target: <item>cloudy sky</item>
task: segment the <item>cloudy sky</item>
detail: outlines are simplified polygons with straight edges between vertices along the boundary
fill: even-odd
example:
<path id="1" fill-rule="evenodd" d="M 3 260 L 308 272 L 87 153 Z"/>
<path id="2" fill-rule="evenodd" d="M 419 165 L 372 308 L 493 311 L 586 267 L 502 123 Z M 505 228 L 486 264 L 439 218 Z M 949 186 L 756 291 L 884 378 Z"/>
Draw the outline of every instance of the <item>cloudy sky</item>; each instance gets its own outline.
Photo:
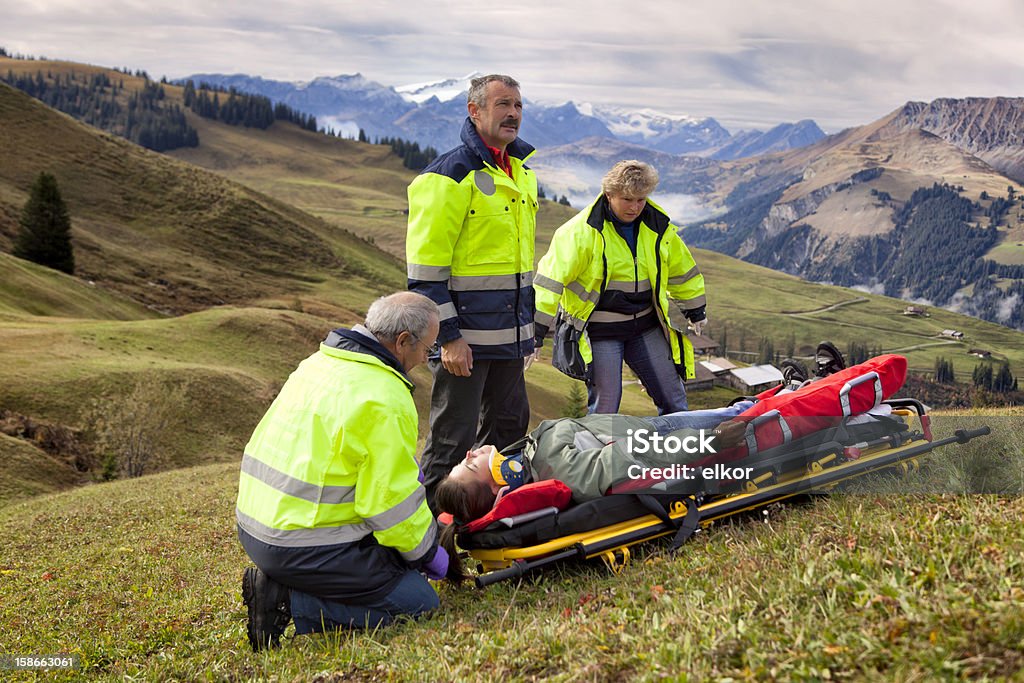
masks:
<path id="1" fill-rule="evenodd" d="M 480 72 L 508 72 L 520 80 L 526 98 L 552 103 L 568 100 L 651 108 L 674 114 L 714 117 L 732 131 L 812 117 L 828 132 L 873 121 L 909 100 L 975 96 L 1024 96 L 1024 3 L 1017 0 L 625 0 L 522 0 L 518 2 L 350 0 L 0 0 L 0 45 L 10 52 L 146 70 L 153 76 L 175 78 L 201 72 L 244 73 L 282 80 L 308 80 L 317 76 L 358 73 L 386 85 L 400 85 Z"/>

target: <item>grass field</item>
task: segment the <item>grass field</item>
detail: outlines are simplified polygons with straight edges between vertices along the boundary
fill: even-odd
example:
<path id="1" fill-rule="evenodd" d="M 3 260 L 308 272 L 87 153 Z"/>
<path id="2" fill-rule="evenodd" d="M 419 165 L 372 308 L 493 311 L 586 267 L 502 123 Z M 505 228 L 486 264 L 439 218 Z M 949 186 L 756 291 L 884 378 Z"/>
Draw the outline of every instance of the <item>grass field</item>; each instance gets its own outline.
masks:
<path id="1" fill-rule="evenodd" d="M 49 673 L 48 680 L 201 680 L 653 680 L 668 677 L 685 680 L 884 680 L 1017 679 L 1024 670 L 1024 526 L 1024 499 L 1018 496 L 873 493 L 865 490 L 787 506 L 713 526 L 672 557 L 657 542 L 643 547 L 619 576 L 607 573 L 600 564 L 567 565 L 533 578 L 480 591 L 439 585 L 443 608 L 430 619 L 373 632 L 285 638 L 282 650 L 254 656 L 246 645 L 239 579 L 247 562 L 235 538 L 232 519 L 238 472 L 236 463 L 184 469 L 135 480 L 101 484 L 0 509 L 0 530 L 6 540 L 0 551 L 0 654 L 72 654 L 80 658 L 78 671 Z M 1023 474 L 1024 454 L 1006 433 L 1020 434 L 1020 411 L 999 442 L 944 449 L 924 459 L 922 472 L 903 480 L 878 479 L 877 490 L 924 488 L 953 474 L 967 491 L 977 478 L 970 465 L 998 450 Z M 960 414 L 954 419 L 975 421 L 988 418 Z"/>

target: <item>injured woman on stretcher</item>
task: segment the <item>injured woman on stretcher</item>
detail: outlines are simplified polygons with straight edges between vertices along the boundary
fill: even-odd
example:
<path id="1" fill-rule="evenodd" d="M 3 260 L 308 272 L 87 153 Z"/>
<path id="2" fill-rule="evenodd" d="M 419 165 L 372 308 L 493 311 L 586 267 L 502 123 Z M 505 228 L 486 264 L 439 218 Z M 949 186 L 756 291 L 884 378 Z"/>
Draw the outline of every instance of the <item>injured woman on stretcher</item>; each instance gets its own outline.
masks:
<path id="1" fill-rule="evenodd" d="M 552 479 L 560 480 L 573 492 L 573 502 L 580 503 L 603 496 L 615 484 L 631 478 L 639 478 L 645 469 L 663 469 L 700 460 L 741 443 L 747 423 L 730 420 L 752 406 L 754 401 L 741 401 L 729 407 L 709 410 L 685 411 L 653 417 L 642 417 L 614 414 L 593 414 L 578 418 L 563 418 L 544 421 L 525 438 L 500 452 L 494 446 L 486 445 L 467 452 L 466 456 L 437 487 L 436 502 L 440 510 L 451 514 L 457 523 L 475 520 L 490 511 L 500 497 L 527 483 Z"/>
<path id="2" fill-rule="evenodd" d="M 501 498 L 531 482 L 558 480 L 571 491 L 572 503 L 580 504 L 608 495 L 629 480 L 722 478 L 720 474 L 702 475 L 694 470 L 709 464 L 721 465 L 755 454 L 764 432 L 774 431 L 777 444 L 835 425 L 839 419 L 870 411 L 887 412 L 882 402 L 902 385 L 907 361 L 900 356 L 883 356 L 795 388 L 779 387 L 752 399 L 719 409 L 681 412 L 656 417 L 598 414 L 544 421 L 526 437 L 500 451 L 489 444 L 467 452 L 466 456 L 437 487 L 435 499 L 438 508 L 454 520 L 442 536 L 454 550 L 454 530 L 488 514 Z"/>

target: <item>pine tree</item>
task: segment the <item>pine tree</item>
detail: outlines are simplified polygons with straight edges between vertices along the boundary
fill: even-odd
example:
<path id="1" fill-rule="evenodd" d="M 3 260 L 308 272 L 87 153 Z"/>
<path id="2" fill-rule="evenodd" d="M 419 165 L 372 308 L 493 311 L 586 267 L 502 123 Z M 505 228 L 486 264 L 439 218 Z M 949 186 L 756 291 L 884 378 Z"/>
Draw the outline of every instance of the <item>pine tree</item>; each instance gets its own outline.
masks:
<path id="1" fill-rule="evenodd" d="M 576 418 L 587 416 L 587 396 L 583 389 L 582 382 L 573 381 L 569 392 L 567 401 L 562 412 L 563 417 Z"/>
<path id="2" fill-rule="evenodd" d="M 20 231 L 14 246 L 14 255 L 69 274 L 74 273 L 74 259 L 70 235 L 71 225 L 66 205 L 61 196 L 56 179 L 51 173 L 41 172 L 32 186 L 30 196 L 24 207 L 20 223 Z"/>

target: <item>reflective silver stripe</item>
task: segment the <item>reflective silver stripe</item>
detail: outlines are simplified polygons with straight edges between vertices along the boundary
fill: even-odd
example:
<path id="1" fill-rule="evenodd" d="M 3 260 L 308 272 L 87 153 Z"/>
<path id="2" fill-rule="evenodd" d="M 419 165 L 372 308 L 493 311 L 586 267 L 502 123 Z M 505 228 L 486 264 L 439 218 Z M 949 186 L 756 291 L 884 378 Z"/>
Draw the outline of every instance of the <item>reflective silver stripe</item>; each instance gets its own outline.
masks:
<path id="1" fill-rule="evenodd" d="M 355 502 L 355 488 L 351 486 L 318 486 L 314 484 L 302 481 L 274 468 L 247 454 L 242 458 L 241 471 L 272 488 L 287 495 L 314 503 L 321 504 L 337 504 Z"/>
<path id="2" fill-rule="evenodd" d="M 454 304 L 451 301 L 438 306 L 438 312 L 440 321 L 444 321 L 449 319 L 456 318 L 458 314 Z"/>
<path id="3" fill-rule="evenodd" d="M 527 339 L 532 339 L 534 335 L 533 322 L 518 328 L 519 339 L 517 339 L 517 328 L 509 328 L 494 330 L 478 330 L 462 328 L 461 333 L 468 343 L 472 345 L 491 346 L 515 343 Z"/>
<path id="4" fill-rule="evenodd" d="M 645 280 L 641 281 L 625 281 L 609 280 L 606 290 L 610 290 L 632 292 L 636 291 L 641 292 L 650 291 L 652 288 L 649 280 Z"/>
<path id="5" fill-rule="evenodd" d="M 878 407 L 883 399 L 883 390 L 880 378 L 877 372 L 872 371 L 846 382 L 840 391 L 839 396 L 844 416 L 851 416 L 850 392 L 853 388 L 863 383 L 870 381 L 874 381 L 874 403 L 868 410 Z"/>
<path id="6" fill-rule="evenodd" d="M 534 279 L 534 284 L 551 292 L 557 295 L 561 294 L 564 288 L 562 283 L 538 273 Z"/>
<path id="7" fill-rule="evenodd" d="M 682 284 L 694 277 L 700 274 L 699 267 L 695 266 L 685 273 L 686 274 L 671 277 L 667 280 L 669 285 L 677 285 Z"/>
<path id="8" fill-rule="evenodd" d="M 758 446 L 755 432 L 758 426 L 775 418 L 777 418 L 783 437 L 783 444 L 791 443 L 792 437 L 792 433 L 784 417 L 777 408 L 767 412 L 759 416 L 748 422 L 745 434 L 745 438 L 748 449 L 748 457 L 758 454 Z"/>
<path id="9" fill-rule="evenodd" d="M 450 266 L 431 266 L 409 263 L 407 266 L 407 277 L 411 279 L 425 281 L 445 281 L 449 279 L 451 271 Z"/>
<path id="10" fill-rule="evenodd" d="M 587 290 L 580 281 L 574 281 L 565 286 L 584 302 L 592 302 L 596 304 L 600 297 L 600 292 Z"/>
<path id="11" fill-rule="evenodd" d="M 684 310 L 691 310 L 707 304 L 705 294 L 686 300 L 674 300 L 674 302 Z"/>
<path id="12" fill-rule="evenodd" d="M 382 531 L 394 527 L 413 516 L 425 501 L 425 490 L 423 486 L 418 486 L 405 500 L 384 511 L 368 517 L 364 521 L 375 531 Z"/>
<path id="13" fill-rule="evenodd" d="M 638 317 L 646 315 L 654 310 L 650 306 L 645 309 L 635 314 L 626 314 L 604 311 L 595 311 L 590 318 L 590 322 L 607 323 L 630 321 Z"/>
<path id="14" fill-rule="evenodd" d="M 544 311 L 537 310 L 534 317 L 536 322 L 546 326 L 550 329 L 554 323 L 554 317 L 543 312 Z"/>
<path id="15" fill-rule="evenodd" d="M 435 540 L 437 532 L 436 523 L 432 520 L 429 528 L 420 542 L 414 549 L 400 553 L 407 562 L 413 562 L 421 559 L 432 546 Z M 458 561 L 454 557 L 452 561 Z"/>
<path id="16" fill-rule="evenodd" d="M 368 525 L 361 523 L 347 524 L 331 527 L 288 529 L 276 529 L 265 525 L 236 509 L 236 518 L 240 527 L 255 538 L 271 545 L 289 547 L 303 547 L 357 542 L 372 532 Z"/>
<path id="17" fill-rule="evenodd" d="M 453 291 L 469 291 L 515 289 L 522 287 L 532 286 L 534 280 L 532 270 L 522 273 L 518 274 L 479 276 L 451 276 L 449 280 L 449 289 Z"/>
<path id="18" fill-rule="evenodd" d="M 672 327 L 680 331 L 685 331 L 687 328 L 688 320 L 684 314 L 681 306 L 679 306 L 679 302 L 673 300 L 668 307 L 669 322 Z"/>

